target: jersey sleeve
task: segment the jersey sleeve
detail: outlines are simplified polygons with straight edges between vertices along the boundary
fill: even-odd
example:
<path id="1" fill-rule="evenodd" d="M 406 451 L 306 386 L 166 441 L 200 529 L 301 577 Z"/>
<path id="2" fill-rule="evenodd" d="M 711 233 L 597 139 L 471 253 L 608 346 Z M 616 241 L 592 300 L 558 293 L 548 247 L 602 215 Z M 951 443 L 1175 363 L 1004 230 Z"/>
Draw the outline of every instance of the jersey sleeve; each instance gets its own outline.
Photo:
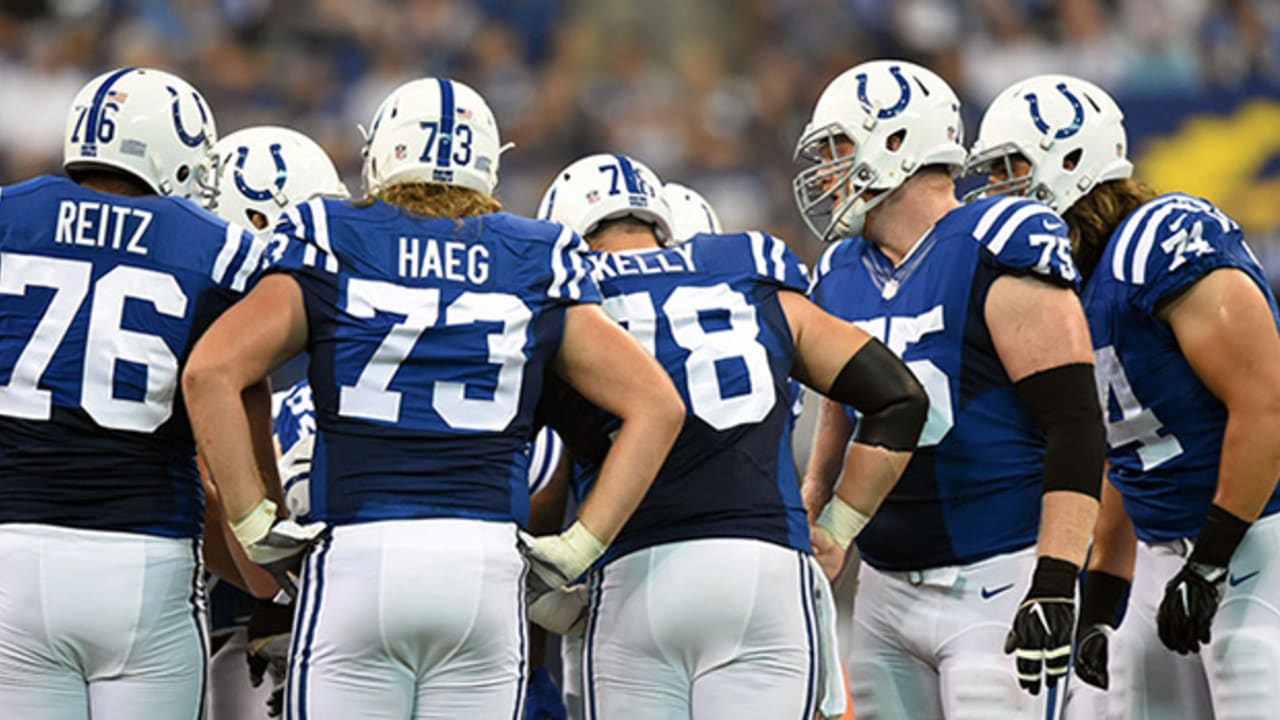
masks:
<path id="1" fill-rule="evenodd" d="M 246 293 L 258 280 L 264 267 L 264 260 L 270 247 L 270 242 L 233 223 L 225 225 L 223 245 L 215 258 L 211 273 L 211 277 L 218 286 L 238 294 Z"/>
<path id="2" fill-rule="evenodd" d="M 322 200 L 318 198 L 293 208 L 284 213 L 275 228 L 262 264 L 261 273 L 282 272 L 292 275 L 298 279 L 320 273 L 336 274 L 339 265 L 327 241 L 327 218 L 324 214 Z M 319 203 L 319 213 L 315 207 Z"/>
<path id="3" fill-rule="evenodd" d="M 564 304 L 597 303 L 602 302 L 601 292 L 591 273 L 591 264 L 588 245 L 577 233 L 567 227 L 562 227 L 551 246 L 550 257 L 551 279 L 546 286 L 545 295 L 553 301 Z"/>
<path id="4" fill-rule="evenodd" d="M 1081 277 L 1072 257 L 1066 223 L 1044 204 L 1023 198 L 1006 197 L 990 202 L 981 214 L 972 232 L 973 238 L 985 248 L 998 266 L 1014 272 L 1030 274 L 1059 285 L 1079 290 Z"/>
<path id="5" fill-rule="evenodd" d="M 766 282 L 788 290 L 805 293 L 809 290 L 809 275 L 807 267 L 790 249 L 784 242 L 768 234 L 757 232 L 746 233 L 750 241 L 752 262 L 756 276 Z"/>
<path id="6" fill-rule="evenodd" d="M 1149 210 L 1144 218 L 1139 218 L 1123 227 L 1116 239 L 1111 271 L 1122 281 L 1136 287 L 1131 299 L 1143 311 L 1154 314 L 1158 306 L 1184 291 L 1210 271 L 1227 266 L 1248 270 L 1258 265 L 1247 247 L 1240 227 L 1211 203 L 1191 196 L 1179 196 Z"/>

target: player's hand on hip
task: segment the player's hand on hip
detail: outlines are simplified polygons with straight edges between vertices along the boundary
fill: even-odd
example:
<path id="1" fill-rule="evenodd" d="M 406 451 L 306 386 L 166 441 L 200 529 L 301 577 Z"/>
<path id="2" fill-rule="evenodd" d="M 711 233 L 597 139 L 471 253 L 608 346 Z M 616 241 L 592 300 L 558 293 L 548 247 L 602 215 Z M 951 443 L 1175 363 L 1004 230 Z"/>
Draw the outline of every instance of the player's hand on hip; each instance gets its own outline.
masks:
<path id="1" fill-rule="evenodd" d="M 846 549 L 841 547 L 826 529 L 812 524 L 810 530 L 813 555 L 821 568 L 823 573 L 830 582 L 834 583 L 842 570 L 846 559 L 847 553 Z"/>
<path id="2" fill-rule="evenodd" d="M 559 588 L 569 584 L 585 572 L 604 552 L 606 546 L 579 522 L 575 523 L 560 534 L 536 536 L 520 531 L 518 535 L 518 544 L 530 565 L 531 574 L 550 588 Z"/>
<path id="3" fill-rule="evenodd" d="M 1070 664 L 1071 644 L 1075 621 L 1074 585 L 1077 569 L 1074 564 L 1064 560 L 1042 556 L 1038 561 L 1029 592 L 1015 615 L 1011 629 L 1006 638 L 1004 651 L 1015 655 L 1019 685 L 1033 695 L 1039 694 L 1043 677 L 1044 684 L 1052 687 L 1066 675 Z"/>
<path id="4" fill-rule="evenodd" d="M 289 598 L 296 599 L 297 592 L 296 583 L 305 554 L 327 529 L 327 525 L 319 522 L 302 525 L 293 520 L 276 517 L 276 505 L 268 499 L 264 499 L 244 518 L 231 525 L 231 529 L 243 547 L 248 558 L 271 574 Z"/>
<path id="5" fill-rule="evenodd" d="M 1179 572 L 1167 583 L 1164 596 L 1157 613 L 1158 635 L 1165 646 L 1180 654 L 1199 652 L 1201 645 L 1209 642 L 1211 638 L 1210 628 L 1222 595 L 1228 572 L 1226 567 L 1204 564 L 1190 559 Z"/>
<path id="6" fill-rule="evenodd" d="M 1076 673 L 1082 681 L 1102 690 L 1109 689 L 1109 677 L 1108 668 L 1110 639 L 1115 629 L 1101 622 L 1080 630 L 1077 640 L 1075 663 Z"/>

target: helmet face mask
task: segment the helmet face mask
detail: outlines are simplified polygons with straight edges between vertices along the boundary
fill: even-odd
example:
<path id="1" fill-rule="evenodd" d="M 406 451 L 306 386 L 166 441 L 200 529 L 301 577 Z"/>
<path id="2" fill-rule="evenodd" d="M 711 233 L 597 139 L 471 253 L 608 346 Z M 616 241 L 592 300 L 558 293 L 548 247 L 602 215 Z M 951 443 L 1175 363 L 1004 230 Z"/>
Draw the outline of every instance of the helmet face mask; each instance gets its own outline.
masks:
<path id="1" fill-rule="evenodd" d="M 867 162 L 857 162 L 857 145 L 847 137 L 842 127 L 832 124 L 811 133 L 805 138 L 809 141 L 797 147 L 796 159 L 805 160 L 815 164 L 798 173 L 793 180 L 793 193 L 803 219 L 809 230 L 824 241 L 829 242 L 860 232 L 867 213 L 889 193 L 883 192 L 867 199 L 863 195 L 873 189 L 880 179 L 877 169 Z M 853 145 L 852 151 L 842 151 L 840 144 L 841 139 Z"/>
<path id="2" fill-rule="evenodd" d="M 216 141 L 217 135 L 212 115 L 203 97 L 184 80 L 166 72 L 144 68 L 121 68 L 98 76 L 83 87 L 73 101 L 68 115 L 64 137 L 64 167 L 72 178 L 82 172 L 102 169 L 129 174 L 136 178 L 157 194 L 190 197 L 195 191 L 197 170 Z"/>
<path id="3" fill-rule="evenodd" d="M 793 195 L 806 225 L 826 243 L 861 232 L 867 214 L 923 167 L 937 165 L 959 170 L 964 164 L 963 130 L 957 97 L 945 81 L 931 71 L 909 62 L 896 60 L 878 60 L 861 64 L 837 76 L 824 90 L 797 145 L 794 159 L 815 164 L 798 172 L 793 181 Z M 852 143 L 852 152 L 839 150 L 842 143 Z"/>
<path id="4" fill-rule="evenodd" d="M 198 170 L 196 182 L 206 208 L 231 222 L 254 226 L 254 215 L 261 215 L 266 228 L 272 228 L 288 208 L 316 196 L 346 198 L 350 195 L 325 151 L 307 136 L 287 128 L 272 126 L 260 126 L 242 129 L 220 140 Z"/>

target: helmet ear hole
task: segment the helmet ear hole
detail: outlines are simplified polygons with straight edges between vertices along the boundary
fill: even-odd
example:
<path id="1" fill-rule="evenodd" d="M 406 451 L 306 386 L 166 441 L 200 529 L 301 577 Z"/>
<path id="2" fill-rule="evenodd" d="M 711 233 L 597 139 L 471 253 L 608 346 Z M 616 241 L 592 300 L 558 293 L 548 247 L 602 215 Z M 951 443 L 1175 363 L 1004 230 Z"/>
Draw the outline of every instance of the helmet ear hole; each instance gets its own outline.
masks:
<path id="1" fill-rule="evenodd" d="M 186 182 L 186 181 L 190 175 L 190 170 L 189 166 L 184 164 L 178 167 L 176 171 L 175 176 L 179 182 Z"/>
<path id="2" fill-rule="evenodd" d="M 1062 164 L 1064 170 L 1069 172 L 1073 171 L 1080 166 L 1080 162 L 1083 154 L 1083 148 L 1078 148 L 1066 154 L 1063 159 Z"/>
<path id="3" fill-rule="evenodd" d="M 907 134 L 907 130 L 903 128 L 888 136 L 885 141 L 886 149 L 891 152 L 896 152 L 904 145 Z"/>

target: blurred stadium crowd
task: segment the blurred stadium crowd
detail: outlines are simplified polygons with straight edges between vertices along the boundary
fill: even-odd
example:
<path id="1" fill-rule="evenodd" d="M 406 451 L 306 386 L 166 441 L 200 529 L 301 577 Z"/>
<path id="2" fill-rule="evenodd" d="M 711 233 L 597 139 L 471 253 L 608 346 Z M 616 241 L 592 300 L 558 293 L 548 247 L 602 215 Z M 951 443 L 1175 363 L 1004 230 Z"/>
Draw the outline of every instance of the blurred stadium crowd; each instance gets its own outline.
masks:
<path id="1" fill-rule="evenodd" d="M 379 99 L 407 78 L 445 74 L 472 84 L 491 102 L 504 135 L 518 147 L 504 157 L 500 197 L 511 211 L 530 214 L 554 170 L 576 156 L 609 148 L 643 158 L 663 177 L 692 185 L 708 196 L 730 228 L 757 227 L 784 237 L 808 261 L 820 251 L 800 223 L 791 199 L 792 149 L 806 115 L 825 82 L 847 67 L 872 57 L 906 57 L 933 67 L 961 93 L 973 124 L 992 95 L 1019 77 L 1064 69 L 1092 79 L 1121 98 L 1187 96 L 1242 87 L 1280 87 L 1280 3 L 1271 0 L 522 0 L 4 0 L 0 5 L 0 182 L 8 183 L 58 168 L 65 111 L 76 90 L 94 74 L 112 66 L 137 65 L 167 68 L 191 80 L 211 102 L 221 135 L 250 124 L 286 124 L 309 134 L 329 150 L 352 188 L 359 188 L 359 121 L 367 123 Z M 1266 228 L 1265 250 L 1277 249 L 1276 226 Z"/>

